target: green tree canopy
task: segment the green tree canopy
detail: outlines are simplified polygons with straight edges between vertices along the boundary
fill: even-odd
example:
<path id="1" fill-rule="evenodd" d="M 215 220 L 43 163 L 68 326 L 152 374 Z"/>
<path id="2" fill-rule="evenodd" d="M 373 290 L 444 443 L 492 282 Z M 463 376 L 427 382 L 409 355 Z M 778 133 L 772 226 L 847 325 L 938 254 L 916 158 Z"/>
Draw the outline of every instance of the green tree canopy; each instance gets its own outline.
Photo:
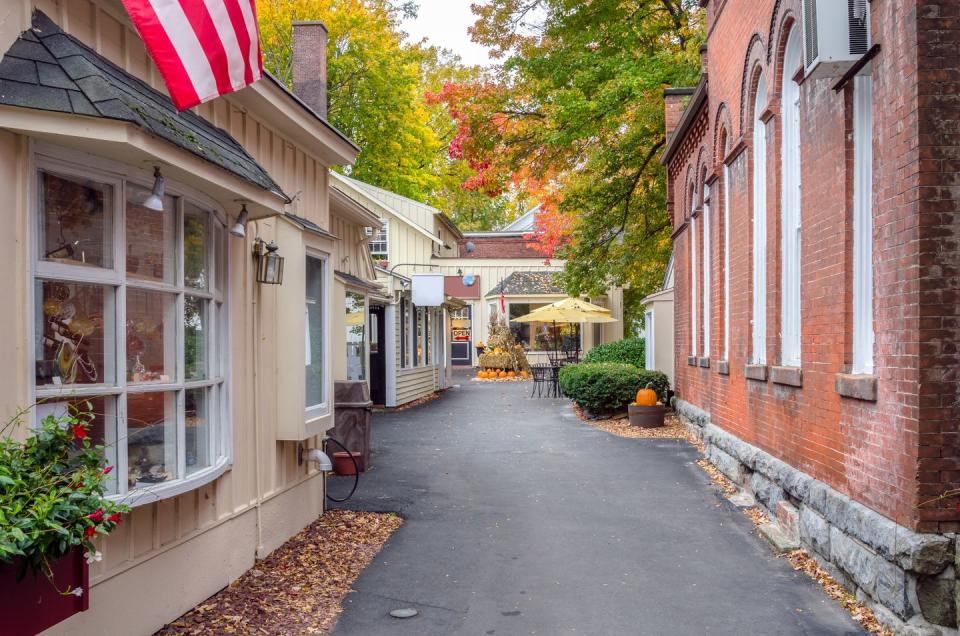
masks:
<path id="1" fill-rule="evenodd" d="M 665 147 L 663 88 L 695 84 L 699 71 L 699 47 L 702 42 L 702 11 L 695 0 L 494 0 L 474 8 L 479 18 L 473 29 L 474 40 L 489 46 L 505 60 L 497 80 L 445 86 L 443 98 L 459 127 L 451 147 L 479 174 L 467 185 L 494 195 L 506 183 L 545 191 L 558 202 L 559 215 L 547 215 L 537 238 L 557 248 L 555 256 L 568 259 L 563 279 L 570 293 L 599 292 L 612 284 L 628 286 L 627 303 L 633 304 L 660 284 L 671 247 L 669 222 L 665 207 L 665 174 L 657 159 Z M 555 232 L 567 233 L 565 242 L 549 238 Z"/>

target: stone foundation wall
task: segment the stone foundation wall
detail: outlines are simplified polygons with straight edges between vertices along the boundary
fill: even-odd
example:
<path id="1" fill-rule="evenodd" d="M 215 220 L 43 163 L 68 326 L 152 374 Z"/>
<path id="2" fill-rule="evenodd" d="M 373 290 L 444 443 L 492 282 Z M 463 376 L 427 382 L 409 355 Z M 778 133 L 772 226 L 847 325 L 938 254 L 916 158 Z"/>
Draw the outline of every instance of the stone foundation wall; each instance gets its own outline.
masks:
<path id="1" fill-rule="evenodd" d="M 951 534 L 920 534 L 900 525 L 866 507 L 827 485 L 718 427 L 711 422 L 710 414 L 683 400 L 674 397 L 673 405 L 682 422 L 704 442 L 706 456 L 720 471 L 741 488 L 749 492 L 780 526 L 785 534 L 794 534 L 800 545 L 812 555 L 838 580 L 875 611 L 879 619 L 900 634 L 933 636 L 957 633 L 957 604 L 960 597 L 956 574 L 956 536 Z"/>

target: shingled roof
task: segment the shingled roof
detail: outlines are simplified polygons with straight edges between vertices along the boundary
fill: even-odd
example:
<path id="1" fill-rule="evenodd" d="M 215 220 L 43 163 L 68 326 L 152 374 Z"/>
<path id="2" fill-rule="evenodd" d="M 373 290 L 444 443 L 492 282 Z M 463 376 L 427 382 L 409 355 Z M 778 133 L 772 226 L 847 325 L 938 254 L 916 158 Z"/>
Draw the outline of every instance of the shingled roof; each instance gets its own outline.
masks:
<path id="1" fill-rule="evenodd" d="M 168 97 L 101 56 L 61 29 L 41 11 L 34 11 L 31 28 L 22 33 L 0 61 L 0 104 L 70 114 L 130 122 L 226 170 L 255 185 L 289 199 L 261 166 L 226 132 L 190 111 L 178 112 Z"/>
<path id="2" fill-rule="evenodd" d="M 487 293 L 486 298 L 499 296 L 502 289 L 504 296 L 547 295 L 562 295 L 566 292 L 555 282 L 555 272 L 545 271 L 518 271 L 512 273 Z"/>

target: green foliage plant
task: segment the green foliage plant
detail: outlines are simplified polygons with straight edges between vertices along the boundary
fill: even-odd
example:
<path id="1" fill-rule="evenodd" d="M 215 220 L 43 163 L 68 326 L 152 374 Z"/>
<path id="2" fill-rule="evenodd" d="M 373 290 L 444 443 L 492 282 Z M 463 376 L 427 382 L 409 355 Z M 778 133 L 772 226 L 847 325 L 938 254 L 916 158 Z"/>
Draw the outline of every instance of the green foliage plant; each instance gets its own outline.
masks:
<path id="1" fill-rule="evenodd" d="M 584 357 L 583 361 L 587 363 L 614 362 L 631 364 L 640 369 L 645 368 L 645 343 L 643 339 L 637 338 L 626 338 L 618 341 L 600 344 L 589 351 Z"/>
<path id="2" fill-rule="evenodd" d="M 129 507 L 105 498 L 106 484 L 113 467 L 106 464 L 103 446 L 93 443 L 89 435 L 94 416 L 88 401 L 83 410 L 71 406 L 63 416 L 46 416 L 24 441 L 15 440 L 7 434 L 21 423 L 23 411 L 0 430 L 0 512 L 0 561 L 18 566 L 18 578 L 24 577 L 28 569 L 53 581 L 52 564 L 75 548 L 83 548 L 88 564 L 101 558 L 94 541 L 117 527 Z M 81 596 L 82 588 L 70 588 L 60 593 Z"/>
<path id="3" fill-rule="evenodd" d="M 668 377 L 662 371 L 640 369 L 638 372 L 639 382 L 639 388 L 649 387 L 656 392 L 658 399 L 662 404 L 667 405 L 669 396 L 670 386 Z"/>
<path id="4" fill-rule="evenodd" d="M 565 366 L 561 368 L 559 377 L 561 390 L 578 405 L 591 414 L 606 414 L 622 410 L 635 399 L 636 392 L 640 386 L 639 370 L 634 365 L 618 363 L 583 363 Z"/>

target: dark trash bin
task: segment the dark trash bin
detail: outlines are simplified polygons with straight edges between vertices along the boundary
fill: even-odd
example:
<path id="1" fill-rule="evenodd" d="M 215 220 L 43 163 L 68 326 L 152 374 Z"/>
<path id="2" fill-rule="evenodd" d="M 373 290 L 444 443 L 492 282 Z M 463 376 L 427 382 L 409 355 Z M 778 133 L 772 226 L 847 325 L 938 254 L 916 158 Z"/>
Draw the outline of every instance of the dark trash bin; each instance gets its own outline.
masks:
<path id="1" fill-rule="evenodd" d="M 333 429 L 329 432 L 329 436 L 342 443 L 349 451 L 360 454 L 356 457 L 359 470 L 366 471 L 370 466 L 370 427 L 372 402 L 370 398 L 369 387 L 367 381 L 335 381 L 334 406 L 335 420 Z M 328 451 L 333 452 L 342 450 L 335 444 L 328 444 Z"/>

